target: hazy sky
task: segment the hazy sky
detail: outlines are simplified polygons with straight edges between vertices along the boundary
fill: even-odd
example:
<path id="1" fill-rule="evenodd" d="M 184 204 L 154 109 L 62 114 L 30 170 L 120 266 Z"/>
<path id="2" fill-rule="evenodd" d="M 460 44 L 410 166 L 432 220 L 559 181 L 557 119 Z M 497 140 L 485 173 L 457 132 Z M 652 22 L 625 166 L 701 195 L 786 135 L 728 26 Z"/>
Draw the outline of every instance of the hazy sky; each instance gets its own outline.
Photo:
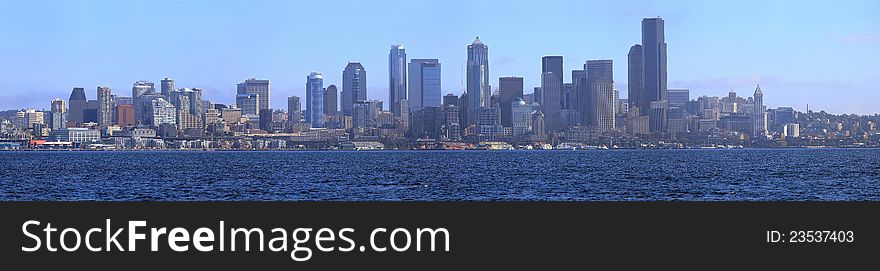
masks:
<path id="1" fill-rule="evenodd" d="M 880 0 L 857 1 L 610 1 L 558 0 L 482 1 L 478 0 L 400 1 L 355 0 L 347 1 L 159 1 L 155 0 L 109 1 L 8 1 L 3 4 L 4 15 L 0 17 L 0 110 L 26 108 L 48 108 L 51 98 L 67 99 L 73 86 L 86 86 L 88 99 L 94 99 L 96 85 L 110 86 L 115 94 L 130 97 L 132 82 L 143 79 L 157 82 L 165 76 L 175 78 L 177 87 L 202 87 L 205 98 L 218 103 L 233 103 L 236 83 L 250 77 L 271 79 L 272 108 L 286 108 L 286 96 L 303 96 L 306 77 L 312 70 L 324 73 L 325 85 L 340 84 L 342 71 L 348 61 L 361 61 L 367 70 L 369 98 L 388 100 L 388 54 L 391 44 L 404 44 L 409 58 L 439 58 L 443 66 L 443 93 L 463 93 L 462 71 L 466 58 L 466 47 L 477 35 L 489 48 L 491 83 L 495 88 L 499 76 L 524 75 L 527 93 L 540 83 L 540 56 L 564 55 L 567 82 L 571 81 L 570 70 L 580 68 L 587 59 L 613 59 L 616 85 L 622 97 L 626 97 L 626 55 L 630 46 L 640 42 L 640 22 L 643 17 L 663 17 L 666 23 L 669 88 L 690 88 L 692 98 L 702 95 L 722 96 L 732 89 L 742 96 L 751 95 L 757 82 L 761 84 L 767 106 L 822 109 L 835 113 L 880 113 Z"/>

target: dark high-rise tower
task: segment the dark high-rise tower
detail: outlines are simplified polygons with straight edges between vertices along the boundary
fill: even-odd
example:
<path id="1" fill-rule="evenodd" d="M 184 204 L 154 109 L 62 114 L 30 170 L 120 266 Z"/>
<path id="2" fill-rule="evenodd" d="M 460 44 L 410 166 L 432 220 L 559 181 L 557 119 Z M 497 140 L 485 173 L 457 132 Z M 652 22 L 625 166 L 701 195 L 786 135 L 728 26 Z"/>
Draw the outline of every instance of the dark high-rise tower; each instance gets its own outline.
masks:
<path id="1" fill-rule="evenodd" d="M 558 76 L 550 72 L 542 73 L 541 87 L 542 101 L 541 107 L 544 115 L 545 127 L 545 132 L 549 133 L 558 132 L 564 129 L 561 115 L 562 99 L 561 95 L 562 95 L 563 86 L 559 83 Z"/>
<path id="2" fill-rule="evenodd" d="M 563 71 L 563 56 L 543 56 L 542 59 L 542 74 L 545 73 L 550 72 L 558 75 L 560 81 L 562 81 L 564 72 Z"/>
<path id="3" fill-rule="evenodd" d="M 645 94 L 644 83 L 644 77 L 642 61 L 642 53 L 643 49 L 640 44 L 635 44 L 630 49 L 628 55 L 628 101 L 630 108 L 639 108 L 640 114 L 644 116 L 648 114 L 650 106 L 650 100 L 648 100 Z"/>
<path id="4" fill-rule="evenodd" d="M 389 55 L 389 100 L 390 110 L 396 117 L 400 117 L 400 100 L 408 99 L 407 94 L 407 82 L 406 55 L 405 50 L 402 45 L 392 45 Z"/>
<path id="5" fill-rule="evenodd" d="M 161 89 L 160 90 L 162 95 L 166 97 L 170 97 L 171 93 L 171 92 L 175 90 L 174 80 L 166 77 L 160 81 L 160 85 Z"/>
<path id="6" fill-rule="evenodd" d="M 542 59 L 542 74 L 549 73 L 553 74 L 557 79 L 556 84 L 563 86 L 564 79 L 563 64 L 563 56 L 543 56 Z M 564 100 L 562 97 L 564 97 L 564 88 L 560 86 L 560 108 L 565 107 L 563 106 Z"/>
<path id="7" fill-rule="evenodd" d="M 642 22 L 642 49 L 643 81 L 646 97 L 650 102 L 667 100 L 667 44 L 665 43 L 664 22 L 662 18 L 645 18 Z M 660 115 L 651 115 L 656 120 L 652 120 L 650 128 L 651 132 L 664 132 L 666 128 L 666 120 Z"/>
<path id="8" fill-rule="evenodd" d="M 84 122 L 84 113 L 86 109 L 87 105 L 87 100 L 84 88 L 80 87 L 74 87 L 69 98 L 69 106 L 68 121 L 79 124 Z"/>
<path id="9" fill-rule="evenodd" d="M 572 91 L 570 96 L 572 109 L 574 109 L 577 113 L 577 122 L 582 125 L 586 125 L 589 121 L 588 109 L 591 102 L 589 92 L 590 88 L 587 83 L 587 70 L 572 70 Z"/>
<path id="10" fill-rule="evenodd" d="M 515 99 L 523 97 L 523 77 L 499 77 L 499 86 L 501 101 L 500 100 L 501 114 L 501 125 L 507 127 L 512 127 L 513 123 L 512 116 L 512 104 Z"/>
<path id="11" fill-rule="evenodd" d="M 335 116 L 339 114 L 338 105 L 338 89 L 333 83 L 324 89 L 324 115 L 331 116 Z"/>
<path id="12" fill-rule="evenodd" d="M 364 66 L 358 62 L 349 62 L 343 71 L 342 96 L 341 108 L 343 116 L 352 116 L 354 108 L 354 104 L 358 101 L 365 101 L 367 98 L 367 89 L 366 72 Z"/>

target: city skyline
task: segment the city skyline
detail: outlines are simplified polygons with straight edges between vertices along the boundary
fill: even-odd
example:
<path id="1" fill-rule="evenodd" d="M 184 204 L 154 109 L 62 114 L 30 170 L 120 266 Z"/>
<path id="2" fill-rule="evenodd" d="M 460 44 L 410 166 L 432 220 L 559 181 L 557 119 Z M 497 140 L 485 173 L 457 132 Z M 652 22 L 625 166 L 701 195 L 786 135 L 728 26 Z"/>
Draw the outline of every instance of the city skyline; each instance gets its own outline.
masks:
<path id="1" fill-rule="evenodd" d="M 1 81 L 0 109 L 7 110 L 28 108 L 46 109 L 53 98 L 66 98 L 74 85 L 93 90 L 97 86 L 109 86 L 117 96 L 137 80 L 159 81 L 165 77 L 175 78 L 177 86 L 203 88 L 205 100 L 228 104 L 234 103 L 235 84 L 252 77 L 272 80 L 272 109 L 286 108 L 284 96 L 306 97 L 301 77 L 312 71 L 323 72 L 327 84 L 341 85 L 342 70 L 348 62 L 361 62 L 370 73 L 367 99 L 384 101 L 388 108 L 388 49 L 390 44 L 403 44 L 410 59 L 435 58 L 448 67 L 442 76 L 442 95 L 464 93 L 465 46 L 477 36 L 491 47 L 489 81 L 494 92 L 498 78 L 505 76 L 523 76 L 525 90 L 540 86 L 541 56 L 560 55 L 565 58 L 564 83 L 572 79 L 566 74 L 583 66 L 587 59 L 614 59 L 615 86 L 622 98 L 627 98 L 627 55 L 630 46 L 640 42 L 640 18 L 663 17 L 666 23 L 666 41 L 669 45 L 668 88 L 690 88 L 692 97 L 720 95 L 732 89 L 742 94 L 750 93 L 757 82 L 775 94 L 766 103 L 767 107 L 790 106 L 805 112 L 807 103 L 813 109 L 839 113 L 875 114 L 880 83 L 868 66 L 879 58 L 877 50 L 867 50 L 879 42 L 877 19 L 864 12 L 878 3 L 845 1 L 839 4 L 783 5 L 779 3 L 696 4 L 680 1 L 662 4 L 648 2 L 626 11 L 621 6 L 609 12 L 623 16 L 612 20 L 607 30 L 591 27 L 589 19 L 581 26 L 564 23 L 561 30 L 548 30 L 507 19 L 467 28 L 452 27 L 473 20 L 471 13 L 458 17 L 462 22 L 412 22 L 429 30 L 444 29 L 430 37 L 409 30 L 389 33 L 358 42 L 358 46 L 339 46 L 349 41 L 347 37 L 326 42 L 315 56 L 301 58 L 300 52 L 291 59 L 291 52 L 317 50 L 301 43 L 289 44 L 293 26 L 271 26 L 278 12 L 264 9 L 273 6 L 285 11 L 285 4 L 269 1 L 242 8 L 246 16 L 253 16 L 258 9 L 270 18 L 254 23 L 260 27 L 252 31 L 278 31 L 273 39 L 254 45 L 225 45 L 199 51 L 185 43 L 147 47 L 137 45 L 100 52 L 96 49 L 84 50 L 87 46 L 102 48 L 122 41 L 114 38 L 86 41 L 87 37 L 100 37 L 132 28 L 143 30 L 141 35 L 155 36 L 164 34 L 179 38 L 188 35 L 217 38 L 216 30 L 241 30 L 240 26 L 217 24 L 201 33 L 188 29 L 161 32 L 161 22 L 156 25 L 127 21 L 115 27 L 85 18 L 88 13 L 105 12 L 112 18 L 131 5 L 149 9 L 154 3 L 79 4 L 61 3 L 46 11 L 48 21 L 24 25 L 28 20 L 13 21 L 6 24 L 24 26 L 3 34 L 19 37 L 16 42 L 0 46 L 5 51 L 25 51 L 33 54 L 13 54 L 3 71 L 8 77 Z M 787 38 L 767 39 L 770 30 L 754 31 L 756 26 L 779 31 L 796 28 L 790 19 L 820 12 L 835 19 L 822 20 L 813 37 L 788 33 Z M 734 27 L 723 20 L 707 20 L 702 11 L 719 6 L 753 12 L 763 19 L 760 23 L 734 20 L 741 25 Z M 162 3 L 177 8 L 162 16 L 172 16 L 193 11 L 197 3 Z M 396 6 L 392 11 L 400 12 L 441 5 L 432 2 Z M 525 1 L 498 8 L 522 15 L 531 2 Z M 566 32 L 550 45 L 535 46 L 534 42 L 550 35 L 561 35 L 555 31 Z M 378 19 L 363 26 L 371 31 L 385 20 Z M 227 59 L 202 62 L 206 58 L 219 58 L 217 52 L 225 52 Z M 44 31 L 43 37 L 22 32 L 29 29 Z M 273 47 L 254 55 L 253 48 L 262 46 Z M 14 3 L 12 8 L 30 8 L 28 3 Z M 489 3 L 479 2 L 475 8 L 488 10 Z M 811 27 L 818 22 L 799 21 L 800 26 Z M 72 26 L 59 23 L 64 18 L 77 22 Z M 376 12 L 369 8 L 364 17 L 374 18 Z M 559 0 L 552 4 L 583 5 Z M 580 46 L 571 36 L 584 36 Z M 769 14 L 781 14 L 780 18 L 763 18 Z M 261 61 L 238 59 L 249 55 Z M 793 12 L 777 12 L 783 8 L 794 8 Z M 45 43 L 25 50 L 24 45 Z M 55 14 L 66 9 L 73 10 L 70 14 Z M 228 12 L 211 7 L 207 12 Z M 510 24 L 504 32 L 498 24 Z M 277 48 L 266 44 L 288 44 Z M 67 37 L 62 43 L 49 42 Z M 170 53 L 164 57 L 156 56 L 160 52 Z M 213 19 L 212 14 L 196 14 Z M 706 28 L 718 30 L 706 34 Z M 342 13 L 353 12 L 343 7 Z M 327 32 L 338 26 L 329 25 Z M 92 62 L 81 60 L 92 57 Z M 314 61 L 309 58 L 327 59 Z"/>

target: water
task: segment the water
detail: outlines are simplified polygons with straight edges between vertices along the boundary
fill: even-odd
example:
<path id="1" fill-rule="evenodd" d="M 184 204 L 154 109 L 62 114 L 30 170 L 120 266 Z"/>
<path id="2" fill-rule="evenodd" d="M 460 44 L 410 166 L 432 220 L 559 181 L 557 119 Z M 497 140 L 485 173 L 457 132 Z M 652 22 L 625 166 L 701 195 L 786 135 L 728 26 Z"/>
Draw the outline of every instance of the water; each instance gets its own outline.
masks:
<path id="1" fill-rule="evenodd" d="M 691 200 L 880 200 L 880 149 L 769 149 L 765 150 L 624 150 L 602 151 L 463 151 L 297 152 L 0 152 L 0 200 L 349 200 Z"/>

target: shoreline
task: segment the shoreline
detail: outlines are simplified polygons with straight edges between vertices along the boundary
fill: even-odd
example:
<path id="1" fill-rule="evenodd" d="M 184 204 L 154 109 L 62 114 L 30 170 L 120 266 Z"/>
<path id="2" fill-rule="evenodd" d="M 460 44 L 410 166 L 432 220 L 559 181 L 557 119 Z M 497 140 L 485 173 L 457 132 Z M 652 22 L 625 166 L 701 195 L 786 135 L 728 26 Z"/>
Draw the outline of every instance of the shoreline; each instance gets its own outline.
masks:
<path id="1" fill-rule="evenodd" d="M 880 149 L 880 146 L 843 147 L 819 146 L 802 146 L 798 147 L 768 147 L 714 148 L 623 148 L 597 149 L 513 149 L 509 150 L 505 149 L 388 149 L 376 150 L 310 149 L 250 149 L 246 150 L 228 149 L 0 149 L 0 152 L 424 152 L 447 151 L 481 151 L 504 152 L 529 152 L 533 151 L 544 152 L 548 151 L 569 152 L 574 152 L 587 151 L 591 152 L 602 151 L 629 151 L 634 150 L 657 151 L 682 150 L 849 150 Z"/>

